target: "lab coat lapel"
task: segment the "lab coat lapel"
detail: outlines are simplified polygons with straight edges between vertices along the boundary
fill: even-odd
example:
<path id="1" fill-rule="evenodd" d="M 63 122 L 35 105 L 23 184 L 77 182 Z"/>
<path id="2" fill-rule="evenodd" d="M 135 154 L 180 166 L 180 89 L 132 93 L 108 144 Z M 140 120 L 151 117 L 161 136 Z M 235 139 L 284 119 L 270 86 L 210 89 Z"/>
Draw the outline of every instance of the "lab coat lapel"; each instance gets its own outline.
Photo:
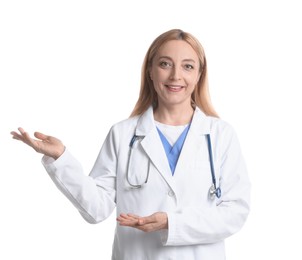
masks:
<path id="1" fill-rule="evenodd" d="M 200 146 L 204 144 L 206 140 L 205 135 L 210 133 L 210 121 L 206 115 L 198 108 L 196 108 L 192 119 L 191 125 L 178 160 L 174 174 L 174 178 L 185 172 L 188 166 L 188 162 L 192 161 L 192 157 L 197 156 L 201 158 L 200 150 Z"/>
<path id="2" fill-rule="evenodd" d="M 142 147 L 154 165 L 169 185 L 173 188 L 173 182 L 174 182 L 170 167 L 161 141 L 154 123 L 153 113 L 153 109 L 151 106 L 140 118 L 137 125 L 136 131 L 136 135 L 140 136 L 144 136 L 144 138 L 141 142 Z"/>

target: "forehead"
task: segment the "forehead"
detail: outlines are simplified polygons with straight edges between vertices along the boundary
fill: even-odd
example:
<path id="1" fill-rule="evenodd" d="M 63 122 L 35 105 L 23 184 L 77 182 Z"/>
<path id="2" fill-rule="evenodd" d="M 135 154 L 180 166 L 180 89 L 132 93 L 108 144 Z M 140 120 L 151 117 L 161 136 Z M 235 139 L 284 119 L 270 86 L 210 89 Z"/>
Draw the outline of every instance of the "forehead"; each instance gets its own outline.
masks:
<path id="1" fill-rule="evenodd" d="M 183 40 L 170 40 L 161 45 L 160 49 L 159 47 L 156 57 L 159 58 L 162 56 L 166 56 L 171 58 L 174 59 L 192 59 L 197 61 L 198 60 L 198 56 L 196 52 L 191 46 L 190 44 Z"/>

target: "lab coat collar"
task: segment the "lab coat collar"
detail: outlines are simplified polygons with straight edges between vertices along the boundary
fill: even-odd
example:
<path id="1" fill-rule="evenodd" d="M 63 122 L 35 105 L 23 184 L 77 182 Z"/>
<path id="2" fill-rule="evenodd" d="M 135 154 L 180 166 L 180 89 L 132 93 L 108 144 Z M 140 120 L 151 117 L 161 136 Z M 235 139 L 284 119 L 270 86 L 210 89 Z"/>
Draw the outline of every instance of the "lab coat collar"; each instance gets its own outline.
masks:
<path id="1" fill-rule="evenodd" d="M 137 124 L 136 133 L 134 133 L 138 136 L 146 136 L 155 126 L 153 114 L 153 108 L 151 105 L 146 112 L 141 115 L 139 119 Z"/>
<path id="2" fill-rule="evenodd" d="M 210 121 L 206 115 L 197 107 L 196 106 L 193 116 L 190 128 L 190 130 L 195 132 L 196 134 L 201 135 L 209 134 L 210 132 Z M 146 136 L 151 130 L 155 128 L 155 126 L 153 114 L 153 108 L 151 105 L 146 112 L 142 114 L 138 121 L 136 131 L 136 135 L 141 136 Z"/>
<path id="3" fill-rule="evenodd" d="M 198 135 L 202 135 L 209 134 L 210 132 L 210 119 L 197 107 L 196 107 L 194 112 L 190 128 L 191 131 Z"/>

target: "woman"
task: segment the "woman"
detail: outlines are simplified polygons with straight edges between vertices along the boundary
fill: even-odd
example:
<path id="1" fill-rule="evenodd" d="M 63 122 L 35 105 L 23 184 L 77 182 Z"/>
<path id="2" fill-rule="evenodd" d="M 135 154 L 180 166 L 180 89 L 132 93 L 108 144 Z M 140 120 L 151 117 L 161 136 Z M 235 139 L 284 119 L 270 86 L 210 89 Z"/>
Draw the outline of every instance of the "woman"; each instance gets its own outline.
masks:
<path id="1" fill-rule="evenodd" d="M 83 174 L 81 166 L 78 162 L 57 138 L 36 132 L 34 140 L 21 127 L 18 132 L 12 132 L 13 138 L 22 141 L 44 155 L 42 161 L 49 175 L 59 188 L 77 208 L 83 217 L 90 223 L 98 223 L 107 218 L 116 207 L 117 223 L 112 255 L 112 259 L 140 260 L 145 259 L 189 259 L 220 260 L 225 259 L 224 240 L 239 230 L 243 225 L 249 213 L 249 205 L 250 185 L 237 138 L 231 126 L 219 119 L 210 102 L 207 81 L 207 66 L 203 49 L 198 40 L 188 33 L 175 29 L 166 32 L 156 38 L 147 52 L 143 66 L 141 88 L 139 98 L 130 118 L 116 124 L 110 130 L 89 176 Z"/>

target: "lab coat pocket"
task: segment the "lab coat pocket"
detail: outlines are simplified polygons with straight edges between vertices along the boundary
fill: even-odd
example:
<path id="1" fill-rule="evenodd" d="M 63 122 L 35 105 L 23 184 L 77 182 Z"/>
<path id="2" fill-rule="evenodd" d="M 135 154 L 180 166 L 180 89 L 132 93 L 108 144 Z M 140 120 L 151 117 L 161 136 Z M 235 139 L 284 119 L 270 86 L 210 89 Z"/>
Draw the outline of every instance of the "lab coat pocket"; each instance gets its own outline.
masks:
<path id="1" fill-rule="evenodd" d="M 127 183 L 130 189 L 131 188 L 142 188 L 140 187 L 148 182 L 150 166 L 150 161 L 147 155 L 142 147 L 138 141 L 130 150 L 129 152 L 128 169 L 126 175 Z"/>

